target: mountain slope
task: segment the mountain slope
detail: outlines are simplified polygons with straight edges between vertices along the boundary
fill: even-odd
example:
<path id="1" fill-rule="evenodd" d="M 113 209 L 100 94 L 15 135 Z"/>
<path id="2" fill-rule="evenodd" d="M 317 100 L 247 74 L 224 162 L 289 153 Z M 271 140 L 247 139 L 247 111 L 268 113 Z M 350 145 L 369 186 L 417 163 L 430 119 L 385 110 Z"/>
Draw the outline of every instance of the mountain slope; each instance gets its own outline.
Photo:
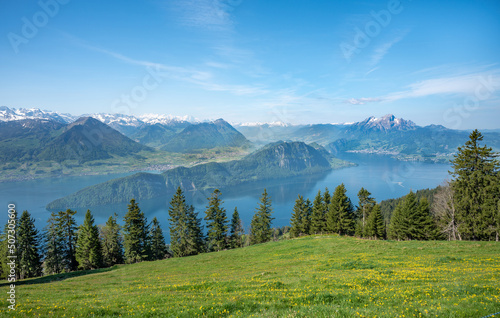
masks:
<path id="1" fill-rule="evenodd" d="M 325 172 L 333 168 L 330 163 L 331 158 L 313 147 L 301 142 L 280 142 L 268 146 L 240 160 L 222 163 L 210 163 L 199 165 L 189 168 L 181 167 L 166 171 L 161 175 L 155 175 L 144 173 L 136 174 L 132 176 L 113 180 L 86 188 L 78 192 L 52 202 L 46 207 L 50 209 L 61 209 L 91 206 L 113 203 L 126 202 L 133 198 L 140 200 L 150 199 L 155 197 L 166 196 L 174 192 L 178 186 L 187 191 L 201 191 L 207 194 L 215 188 L 222 188 L 246 182 L 274 179 Z"/>
<path id="2" fill-rule="evenodd" d="M 179 133 L 171 138 L 161 149 L 170 152 L 190 152 L 198 150 L 215 148 L 220 147 L 243 147 L 249 145 L 249 141 L 244 136 L 225 121 L 221 119 L 207 123 L 194 124 L 187 127 Z"/>

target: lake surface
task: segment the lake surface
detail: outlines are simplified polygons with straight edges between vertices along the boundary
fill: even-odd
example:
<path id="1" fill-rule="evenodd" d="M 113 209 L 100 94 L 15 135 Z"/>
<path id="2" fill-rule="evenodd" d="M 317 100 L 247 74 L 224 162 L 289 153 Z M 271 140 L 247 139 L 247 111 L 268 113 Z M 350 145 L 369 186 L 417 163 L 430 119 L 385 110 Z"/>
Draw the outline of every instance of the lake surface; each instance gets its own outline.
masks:
<path id="1" fill-rule="evenodd" d="M 361 187 L 367 189 L 377 201 L 399 197 L 407 194 L 411 189 L 415 191 L 420 189 L 436 187 L 449 177 L 450 165 L 416 162 L 401 162 L 386 156 L 353 153 L 339 155 L 340 158 L 359 164 L 355 167 L 331 171 L 326 174 L 289 178 L 282 180 L 255 182 L 221 190 L 225 208 L 229 219 L 237 206 L 245 228 L 248 230 L 252 217 L 259 203 L 260 196 L 265 187 L 272 199 L 274 226 L 288 226 L 294 203 L 299 193 L 312 201 L 319 190 L 323 191 L 327 186 L 331 194 L 339 184 L 343 182 L 354 205 L 358 203 L 357 194 Z M 0 183 L 0 203 L 4 208 L 4 213 L 0 213 L 0 224 L 6 224 L 8 204 L 14 203 L 18 211 L 28 210 L 35 219 L 35 223 L 41 231 L 51 213 L 44 208 L 51 201 L 77 191 L 84 187 L 132 174 L 128 173 L 93 176 L 69 177 L 5 183 Z M 156 216 L 160 222 L 168 242 L 168 209 L 171 196 L 139 202 L 139 206 L 149 220 Z M 117 212 L 120 223 L 127 210 L 127 203 L 95 207 L 90 207 L 97 224 L 104 224 L 111 214 Z M 207 202 L 205 193 L 187 193 L 186 198 L 189 203 L 194 205 L 200 217 L 204 216 Z M 79 208 L 76 217 L 78 224 L 82 224 L 86 208 Z"/>

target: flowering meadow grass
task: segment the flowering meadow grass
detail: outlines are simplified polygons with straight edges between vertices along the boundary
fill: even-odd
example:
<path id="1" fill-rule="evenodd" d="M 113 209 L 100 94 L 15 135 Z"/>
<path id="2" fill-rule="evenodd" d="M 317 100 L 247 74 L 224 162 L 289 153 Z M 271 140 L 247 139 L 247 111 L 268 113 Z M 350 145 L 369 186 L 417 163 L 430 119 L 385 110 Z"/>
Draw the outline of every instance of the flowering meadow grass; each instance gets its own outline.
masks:
<path id="1" fill-rule="evenodd" d="M 238 249 L 189 257 L 119 266 L 107 269 L 58 275 L 18 282 L 16 288 L 17 310 L 8 312 L 7 296 L 8 286 L 5 280 L 1 282 L 0 292 L 4 295 L 0 304 L 0 316 L 31 317 L 115 317 L 123 316 L 154 317 L 423 317 L 482 317 L 500 311 L 500 242 L 446 242 L 442 241 L 418 242 L 372 241 L 340 236 L 312 236 L 293 240 L 274 242 Z"/>

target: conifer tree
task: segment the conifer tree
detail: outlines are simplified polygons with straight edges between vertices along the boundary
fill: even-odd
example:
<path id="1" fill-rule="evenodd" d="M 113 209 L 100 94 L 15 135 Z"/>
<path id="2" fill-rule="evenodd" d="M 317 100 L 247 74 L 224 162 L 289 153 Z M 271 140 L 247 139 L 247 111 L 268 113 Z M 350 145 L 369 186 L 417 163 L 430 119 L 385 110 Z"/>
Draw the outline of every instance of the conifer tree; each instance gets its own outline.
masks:
<path id="1" fill-rule="evenodd" d="M 238 212 L 237 208 L 235 207 L 232 217 L 231 221 L 230 232 L 230 247 L 233 248 L 237 248 L 242 247 L 242 236 L 244 233 L 243 225 Z"/>
<path id="2" fill-rule="evenodd" d="M 257 244 L 267 242 L 271 240 L 272 234 L 271 223 L 274 218 L 271 217 L 272 213 L 271 199 L 268 195 L 265 188 L 261 197 L 259 206 L 251 222 L 250 237 L 250 244 Z"/>
<path id="3" fill-rule="evenodd" d="M 114 216 L 110 216 L 108 220 L 105 225 L 101 229 L 101 236 L 103 256 L 103 262 L 105 266 L 111 266 L 124 263 L 123 246 L 123 238 L 121 234 L 121 228 L 117 221 L 118 214 L 114 213 Z"/>
<path id="4" fill-rule="evenodd" d="M 360 221 L 356 227 L 361 227 L 357 231 L 360 237 L 366 236 L 365 229 L 367 220 L 370 214 L 371 210 L 376 203 L 376 201 L 371 197 L 371 193 L 367 190 L 362 187 L 358 193 L 359 205 L 357 211 L 357 217 Z"/>
<path id="5" fill-rule="evenodd" d="M 499 183 L 499 170 L 500 164 L 496 157 L 499 156 L 486 146 L 481 147 L 479 144 L 483 139 L 482 134 L 476 129 L 469 135 L 469 139 L 463 147 L 458 147 L 458 151 L 452 163 L 453 171 L 451 173 L 453 177 L 452 184 L 459 226 L 458 230 L 461 234 L 461 238 L 472 240 L 486 240 L 498 237 L 498 232 L 491 231 L 494 212 L 500 198 Z"/>
<path id="6" fill-rule="evenodd" d="M 377 239 L 384 239 L 386 230 L 385 227 L 385 223 L 381 211 L 380 205 L 375 204 L 371 210 L 370 214 L 366 222 L 366 237 Z"/>
<path id="7" fill-rule="evenodd" d="M 42 274 L 42 265 L 40 251 L 40 240 L 39 233 L 34 224 L 35 220 L 31 216 L 28 211 L 23 211 L 17 229 L 17 243 L 16 247 L 18 251 L 18 255 L 17 259 L 19 266 L 19 277 L 22 279 L 39 276 Z"/>
<path id="8" fill-rule="evenodd" d="M 209 251 L 220 251 L 226 249 L 227 233 L 227 228 L 228 230 L 226 213 L 225 209 L 221 207 L 222 202 L 220 198 L 221 192 L 217 189 L 215 189 L 212 195 L 209 199 L 209 204 L 207 207 L 205 219 L 207 221 L 206 225 L 208 229 L 207 238 L 207 247 Z"/>
<path id="9" fill-rule="evenodd" d="M 62 228 L 58 224 L 58 215 L 53 211 L 47 222 L 47 225 L 45 229 L 45 233 L 44 237 L 45 245 L 44 272 L 47 275 L 60 273 L 64 270 L 64 266 L 63 262 L 64 258 L 64 252 L 65 246 L 63 238 Z"/>
<path id="10" fill-rule="evenodd" d="M 167 248 L 161 227 L 159 222 L 156 217 L 153 217 L 152 224 L 150 229 L 151 247 L 151 260 L 160 260 L 168 257 L 168 253 Z"/>
<path id="11" fill-rule="evenodd" d="M 298 237 L 302 235 L 305 235 L 304 230 L 304 224 L 306 217 L 306 206 L 304 198 L 299 194 L 298 197 L 293 208 L 293 212 L 290 221 L 291 226 L 290 233 L 291 238 Z"/>
<path id="12" fill-rule="evenodd" d="M 19 250 L 17 247 L 17 243 L 18 237 L 17 232 L 15 229 L 19 224 L 17 214 L 17 210 L 12 214 L 13 218 L 9 217 L 6 223 L 3 231 L 0 237 L 0 260 L 1 278 L 5 278 L 11 275 L 11 269 L 8 264 L 12 259 L 16 259 L 19 255 Z M 19 278 L 19 271 L 15 271 L 15 275 L 16 279 Z"/>
<path id="13" fill-rule="evenodd" d="M 75 271 L 78 267 L 78 263 L 76 259 L 76 251 L 77 229 L 76 222 L 74 216 L 77 212 L 70 209 L 65 210 L 67 211 L 59 211 L 56 218 L 56 226 L 59 230 L 57 233 L 59 234 L 63 244 L 62 257 L 63 264 L 66 271 Z"/>
<path id="14" fill-rule="evenodd" d="M 135 201 L 135 199 L 131 199 L 130 203 L 128 206 L 128 211 L 125 216 L 123 229 L 124 235 L 124 252 L 126 263 L 135 263 L 150 259 L 151 253 L 149 235 L 149 230 L 145 216 Z"/>
<path id="15" fill-rule="evenodd" d="M 417 209 L 417 212 L 414 217 L 417 227 L 418 231 L 413 235 L 414 239 L 421 240 L 429 240 L 436 239 L 438 234 L 437 231 L 437 227 L 435 222 L 431 215 L 430 210 L 430 206 L 426 197 L 422 197 L 419 202 Z"/>
<path id="16" fill-rule="evenodd" d="M 187 212 L 186 216 L 187 222 L 187 233 L 186 238 L 187 248 L 186 247 L 187 255 L 195 255 L 201 253 L 206 252 L 205 241 L 203 232 L 202 219 L 198 218 L 198 214 L 195 210 L 194 206 L 191 205 L 187 207 Z"/>
<path id="17" fill-rule="evenodd" d="M 99 231 L 97 225 L 94 224 L 94 219 L 89 209 L 87 210 L 83 224 L 79 228 L 75 254 L 79 269 L 87 270 L 100 268 L 103 265 L 102 248 L 101 242 L 99 238 Z"/>
<path id="18" fill-rule="evenodd" d="M 349 235 L 354 232 L 353 211 L 352 203 L 346 194 L 346 190 L 343 183 L 336 188 L 332 197 L 330 201 L 328 213 L 326 217 L 327 223 L 327 228 L 329 232 L 333 233 L 337 233 L 340 235 Z"/>
<path id="19" fill-rule="evenodd" d="M 310 230 L 310 234 L 319 234 L 325 232 L 325 206 L 323 197 L 320 190 L 319 190 L 313 202 L 311 217 Z"/>

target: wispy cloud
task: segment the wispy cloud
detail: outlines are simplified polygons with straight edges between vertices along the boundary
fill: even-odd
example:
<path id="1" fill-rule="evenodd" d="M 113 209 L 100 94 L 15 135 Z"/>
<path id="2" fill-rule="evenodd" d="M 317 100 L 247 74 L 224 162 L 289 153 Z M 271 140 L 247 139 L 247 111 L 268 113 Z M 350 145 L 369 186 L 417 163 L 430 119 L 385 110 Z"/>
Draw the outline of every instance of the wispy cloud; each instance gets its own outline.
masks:
<path id="1" fill-rule="evenodd" d="M 489 71 L 485 71 L 460 75 L 428 79 L 416 82 L 406 86 L 406 89 L 378 97 L 352 98 L 345 101 L 353 105 L 361 105 L 366 103 L 386 101 L 393 101 L 411 98 L 418 98 L 436 95 L 454 95 L 473 96 L 479 100 L 484 100 L 488 96 L 492 96 L 500 91 L 500 69 L 496 68 Z"/>
<path id="2" fill-rule="evenodd" d="M 180 20 L 178 21 L 183 25 L 191 27 L 206 28 L 218 31 L 231 29 L 234 23 L 231 17 L 230 11 L 232 8 L 226 1 L 218 0 L 177 0 L 172 2 L 173 8 L 177 13 L 176 17 Z"/>
<path id="3" fill-rule="evenodd" d="M 373 55 L 372 53 L 370 64 L 373 66 L 377 65 L 388 53 L 391 48 L 397 43 L 404 39 L 404 38 L 408 32 L 404 32 L 404 33 L 398 36 L 390 41 L 383 44 L 379 46 L 375 49 Z"/>

